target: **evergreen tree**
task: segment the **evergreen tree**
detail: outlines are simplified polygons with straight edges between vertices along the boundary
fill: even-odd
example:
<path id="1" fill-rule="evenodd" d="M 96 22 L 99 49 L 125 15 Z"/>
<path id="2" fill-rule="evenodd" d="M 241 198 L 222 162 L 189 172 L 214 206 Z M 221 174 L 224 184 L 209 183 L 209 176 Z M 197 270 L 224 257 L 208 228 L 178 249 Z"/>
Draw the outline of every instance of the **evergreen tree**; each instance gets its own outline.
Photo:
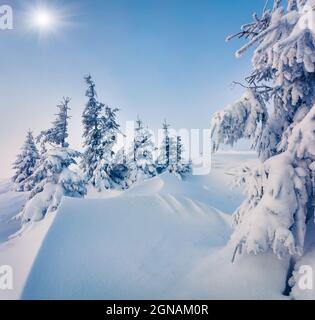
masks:
<path id="1" fill-rule="evenodd" d="M 59 111 L 51 129 L 42 131 L 38 139 L 44 144 L 49 145 L 49 148 L 44 155 L 36 169 L 28 179 L 28 182 L 34 185 L 29 199 L 19 216 L 22 218 L 23 223 L 38 221 L 44 218 L 48 213 L 56 211 L 63 196 L 76 197 L 83 197 L 86 193 L 85 183 L 76 172 L 72 171 L 69 167 L 76 164 L 75 159 L 79 157 L 80 153 L 68 148 L 67 137 L 69 103 L 70 99 L 66 98 L 58 107 Z"/>
<path id="2" fill-rule="evenodd" d="M 58 145 L 65 148 L 69 146 L 66 140 L 68 137 L 68 121 L 70 118 L 68 115 L 68 111 L 70 110 L 69 106 L 71 99 L 67 97 L 66 99 L 64 96 L 63 100 L 57 107 L 59 111 L 53 123 L 53 127 L 47 130 L 41 132 L 37 139 L 42 144 L 44 153 L 46 149 L 46 144 Z"/>
<path id="3" fill-rule="evenodd" d="M 38 152 L 37 148 L 35 144 L 32 132 L 29 130 L 27 133 L 26 139 L 22 148 L 21 153 L 17 157 L 16 161 L 14 162 L 13 167 L 16 171 L 12 179 L 15 185 L 15 189 L 18 191 L 30 191 L 33 186 L 27 179 L 32 175 L 37 164 L 40 158 Z"/>
<path id="4" fill-rule="evenodd" d="M 154 158 L 155 146 L 152 140 L 152 135 L 149 130 L 149 129 L 145 127 L 141 119 L 138 117 L 135 128 L 132 155 L 133 161 L 135 165 L 137 172 L 137 176 L 141 175 L 145 178 L 152 177 L 156 175 L 155 161 Z"/>
<path id="5" fill-rule="evenodd" d="M 165 121 L 163 124 L 163 133 L 164 137 L 162 143 L 160 147 L 160 153 L 158 159 L 157 168 L 157 172 L 160 173 L 170 170 L 171 166 L 175 163 L 176 159 L 176 143 L 173 138 L 170 134 L 170 125 Z"/>
<path id="6" fill-rule="evenodd" d="M 171 164 L 170 171 L 171 173 L 175 173 L 179 178 L 184 179 L 188 176 L 192 174 L 192 162 L 189 160 L 183 158 L 184 147 L 182 142 L 182 138 L 178 135 L 176 138 L 176 149 L 175 160 L 172 165 Z"/>
<path id="7" fill-rule="evenodd" d="M 314 23 L 311 16 L 314 0 L 286 1 L 287 7 L 282 7 L 283 1 L 275 0 L 273 8 L 265 8 L 262 17 L 254 16 L 254 22 L 244 26 L 237 36 L 247 38 L 249 42 L 236 53 L 240 57 L 248 48 L 257 45 L 253 55 L 252 72 L 247 79 L 247 90 L 242 99 L 225 110 L 215 115 L 213 125 L 219 143 L 233 143 L 242 138 L 251 138 L 263 164 L 253 170 L 248 170 L 242 180 L 246 183 L 247 199 L 234 215 L 235 229 L 231 242 L 236 248 L 235 252 L 260 253 L 270 249 L 281 258 L 287 255 L 294 255 L 293 262 L 302 254 L 306 236 L 313 237 L 314 208 L 313 201 L 314 197 L 315 143 L 314 129 L 315 115 L 315 46 Z M 270 104 L 270 110 L 266 108 L 266 103 Z"/>
<path id="8" fill-rule="evenodd" d="M 100 103 L 96 100 L 97 94 L 95 90 L 95 84 L 90 75 L 84 78 L 88 87 L 86 92 L 86 96 L 88 100 L 82 116 L 82 120 L 84 129 L 83 137 L 84 139 L 83 148 L 84 146 L 84 151 L 82 159 L 81 166 L 86 181 L 94 186 L 95 184 L 96 174 L 99 178 L 99 173 L 95 170 L 99 170 L 99 166 L 100 162 L 103 158 L 104 149 L 103 132 L 102 130 L 103 126 L 103 120 L 101 115 L 104 105 Z"/>
<path id="9" fill-rule="evenodd" d="M 115 153 L 113 149 L 117 142 L 118 138 L 118 134 L 122 134 L 120 130 L 120 126 L 117 122 L 117 112 L 120 110 L 116 108 L 113 109 L 107 106 L 105 108 L 105 115 L 101 117 L 101 123 L 100 128 L 102 140 L 102 157 L 100 162 L 98 163 L 96 175 L 98 180 L 97 185 L 98 190 L 101 191 L 105 189 L 110 189 L 114 188 L 117 183 L 117 177 L 120 177 L 120 173 L 121 167 L 115 164 Z"/>
<path id="10" fill-rule="evenodd" d="M 136 164 L 133 159 L 133 157 L 129 157 L 126 153 L 124 148 L 121 148 L 116 154 L 114 160 L 114 164 L 112 165 L 111 176 L 112 179 L 117 187 L 124 190 L 130 188 L 137 180 L 137 171 Z"/>

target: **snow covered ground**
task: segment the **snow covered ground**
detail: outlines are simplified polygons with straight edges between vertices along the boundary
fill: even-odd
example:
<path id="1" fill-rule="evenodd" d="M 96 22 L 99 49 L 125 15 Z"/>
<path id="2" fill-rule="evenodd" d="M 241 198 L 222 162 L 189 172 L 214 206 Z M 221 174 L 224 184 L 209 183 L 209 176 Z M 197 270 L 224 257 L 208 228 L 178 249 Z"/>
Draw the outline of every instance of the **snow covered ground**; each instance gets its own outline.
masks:
<path id="1" fill-rule="evenodd" d="M 231 260 L 233 253 L 226 245 L 231 234 L 230 215 L 243 199 L 242 191 L 230 188 L 231 176 L 226 174 L 230 169 L 247 161 L 256 161 L 254 154 L 240 153 L 222 153 L 215 156 L 213 169 L 209 176 L 194 176 L 188 181 L 182 182 L 173 176 L 167 174 L 142 183 L 123 193 L 100 194 L 90 193 L 88 199 L 76 199 L 64 198 L 57 214 L 52 214 L 21 237 L 5 242 L 5 238 L 17 230 L 17 224 L 8 228 L 8 223 L 13 215 L 17 213 L 25 200 L 26 195 L 8 191 L 10 186 L 1 181 L 0 188 L 0 250 L 0 265 L 7 264 L 14 268 L 14 291 L 0 291 L 0 299 L 138 299 L 200 299 L 282 299 L 288 262 L 278 260 L 272 255 L 267 254 L 257 257 L 247 257 L 239 259 L 232 265 Z"/>

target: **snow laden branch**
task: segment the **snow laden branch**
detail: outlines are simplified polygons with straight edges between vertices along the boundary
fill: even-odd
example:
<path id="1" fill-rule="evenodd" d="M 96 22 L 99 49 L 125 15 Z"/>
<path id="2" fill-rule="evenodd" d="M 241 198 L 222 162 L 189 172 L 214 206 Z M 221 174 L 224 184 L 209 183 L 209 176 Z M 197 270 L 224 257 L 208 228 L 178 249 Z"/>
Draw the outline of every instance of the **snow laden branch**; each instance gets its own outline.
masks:
<path id="1" fill-rule="evenodd" d="M 285 1 L 275 0 L 272 7 L 266 6 L 261 17 L 254 13 L 252 22 L 242 27 L 236 37 L 248 39 L 248 43 L 235 53 L 240 57 L 250 48 L 255 47 L 252 59 L 252 72 L 246 78 L 246 92 L 240 100 L 214 115 L 212 124 L 215 152 L 222 143 L 232 145 L 241 138 L 250 139 L 261 160 L 261 164 L 256 168 L 243 168 L 237 181 L 244 184 L 247 198 L 234 215 L 235 231 L 230 242 L 235 248 L 235 255 L 240 252 L 257 254 L 271 250 L 279 257 L 290 255 L 297 257 L 303 253 L 306 231 L 312 232 L 308 222 L 314 220 L 314 216 L 315 164 L 315 137 L 315 107 L 315 31 L 314 0 L 293 0 Z"/>
<path id="2" fill-rule="evenodd" d="M 247 199 L 234 215 L 234 220 L 236 229 L 230 243 L 241 251 L 257 254 L 264 252 L 270 248 L 281 258 L 287 255 L 302 255 L 305 235 L 308 221 L 314 218 L 312 178 L 314 178 L 315 162 L 315 105 L 308 114 L 294 129 L 290 137 L 287 151 L 271 158 L 259 167 L 253 170 L 243 171 L 244 176 L 239 175 L 241 181 L 246 183 Z"/>
<path id="3" fill-rule="evenodd" d="M 58 208 L 63 196 L 74 197 L 83 197 L 86 193 L 85 185 L 79 175 L 75 172 L 69 169 L 69 166 L 76 163 L 74 159 L 80 156 L 79 152 L 66 148 L 58 147 L 51 150 L 47 151 L 44 158 L 39 166 L 30 179 L 32 179 L 37 182 L 31 193 L 30 199 L 26 204 L 21 215 L 23 223 L 35 222 L 43 219 L 46 214 L 56 211 Z"/>
<path id="4" fill-rule="evenodd" d="M 213 142 L 213 147 L 214 151 L 218 150 L 221 144 L 225 144 L 233 146 L 236 142 L 243 138 L 252 140 L 253 144 L 253 148 L 259 148 L 261 145 L 261 141 L 263 137 L 263 134 L 268 117 L 266 106 L 263 100 L 252 90 L 248 89 L 239 101 L 229 106 L 222 111 L 215 113 L 212 119 L 211 125 Z"/>

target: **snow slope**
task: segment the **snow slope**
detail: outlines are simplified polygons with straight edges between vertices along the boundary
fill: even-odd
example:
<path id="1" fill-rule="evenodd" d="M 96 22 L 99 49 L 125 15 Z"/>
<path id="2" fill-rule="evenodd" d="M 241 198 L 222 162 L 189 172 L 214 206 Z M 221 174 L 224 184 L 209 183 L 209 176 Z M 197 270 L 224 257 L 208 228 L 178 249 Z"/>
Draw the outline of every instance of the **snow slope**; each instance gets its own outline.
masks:
<path id="1" fill-rule="evenodd" d="M 31 232 L 24 235 L 23 238 L 18 238 L 8 241 L 9 237 L 17 232 L 20 228 L 20 222 L 11 219 L 17 214 L 18 214 L 28 198 L 28 193 L 20 193 L 12 191 L 12 183 L 8 180 L 0 180 L 0 265 L 9 265 L 13 267 L 14 277 L 13 290 L 7 291 L 0 290 L 0 300 L 5 299 L 17 299 L 19 298 L 26 280 L 41 244 L 41 242 L 50 226 L 53 216 L 49 217 L 45 222 L 37 225 Z"/>
<path id="2" fill-rule="evenodd" d="M 19 212 L 23 206 L 27 198 L 28 194 L 26 193 L 20 193 L 12 191 L 12 186 L 10 181 L 6 180 L 0 180 L 0 243 L 1 243 L 7 240 L 9 236 L 16 232 L 19 228 L 19 223 L 16 221 L 12 221 L 11 218 Z"/>
<path id="3" fill-rule="evenodd" d="M 57 214 L 49 217 L 21 237 L 0 245 L 0 263 L 13 265 L 15 274 L 15 290 L 11 292 L 0 292 L 0 299 L 17 299 L 22 295 L 22 299 L 114 299 L 118 299 L 222 298 L 226 299 L 239 298 L 247 299 L 258 298 L 280 299 L 285 281 L 284 276 L 288 261 L 279 261 L 271 255 L 239 259 L 235 264 L 231 264 L 232 252 L 226 245 L 231 233 L 230 216 L 221 212 L 231 212 L 239 205 L 243 198 L 240 190 L 232 190 L 229 186 L 231 177 L 225 174 L 229 169 L 247 161 L 255 161 L 254 156 L 250 154 L 220 154 L 215 157 L 214 168 L 209 176 L 193 177 L 188 181 L 181 182 L 173 176 L 167 174 L 142 183 L 124 193 L 99 194 L 89 193 L 90 199 L 76 199 L 64 198 Z"/>
<path id="4" fill-rule="evenodd" d="M 226 218 L 220 213 L 205 207 L 184 197 L 155 195 L 147 196 L 124 197 L 104 200 L 89 200 L 65 199 L 38 255 L 24 291 L 23 299 L 141 299 L 176 298 L 177 291 L 172 292 L 184 276 L 199 260 L 205 256 L 211 247 L 223 246 L 228 239 L 229 229 Z"/>

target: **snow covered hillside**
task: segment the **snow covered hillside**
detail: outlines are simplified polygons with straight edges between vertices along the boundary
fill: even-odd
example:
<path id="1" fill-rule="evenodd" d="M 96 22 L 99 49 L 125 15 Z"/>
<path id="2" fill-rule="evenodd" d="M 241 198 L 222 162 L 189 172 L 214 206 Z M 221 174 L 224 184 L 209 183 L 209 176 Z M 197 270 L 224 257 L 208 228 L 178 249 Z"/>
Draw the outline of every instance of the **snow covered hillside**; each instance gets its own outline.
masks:
<path id="1" fill-rule="evenodd" d="M 284 289 L 287 261 L 279 261 L 272 255 L 267 254 L 257 257 L 248 257 L 237 260 L 235 264 L 230 263 L 233 253 L 226 245 L 231 234 L 230 213 L 240 204 L 243 198 L 240 190 L 232 190 L 229 186 L 232 177 L 226 174 L 230 169 L 247 161 L 255 161 L 255 156 L 251 154 L 234 154 L 222 153 L 215 156 L 214 168 L 209 176 L 193 177 L 188 181 L 182 182 L 172 175 L 165 174 L 142 183 L 123 193 L 104 193 L 96 199 L 92 193 L 85 199 L 76 199 L 64 198 L 57 214 L 52 214 L 21 237 L 0 244 L 0 264 L 10 264 L 14 269 L 14 291 L 0 291 L 0 299 L 116 299 L 163 299 L 178 298 L 269 299 L 279 299 L 284 297 L 280 294 Z M 11 192 L 4 192 L 9 188 L 1 186 L 1 215 L 7 218 L 0 223 L 0 234 L 6 230 L 6 224 L 11 216 L 17 213 L 22 200 L 17 201 Z M 11 211 L 4 207 L 10 203 L 14 203 Z"/>
<path id="2" fill-rule="evenodd" d="M 19 223 L 16 221 L 9 221 L 16 213 L 20 211 L 23 206 L 25 202 L 27 197 L 27 193 L 20 193 L 12 191 L 7 191 L 11 189 L 11 183 L 5 180 L 0 180 L 0 243 L 4 241 L 13 233 L 19 228 Z"/>

